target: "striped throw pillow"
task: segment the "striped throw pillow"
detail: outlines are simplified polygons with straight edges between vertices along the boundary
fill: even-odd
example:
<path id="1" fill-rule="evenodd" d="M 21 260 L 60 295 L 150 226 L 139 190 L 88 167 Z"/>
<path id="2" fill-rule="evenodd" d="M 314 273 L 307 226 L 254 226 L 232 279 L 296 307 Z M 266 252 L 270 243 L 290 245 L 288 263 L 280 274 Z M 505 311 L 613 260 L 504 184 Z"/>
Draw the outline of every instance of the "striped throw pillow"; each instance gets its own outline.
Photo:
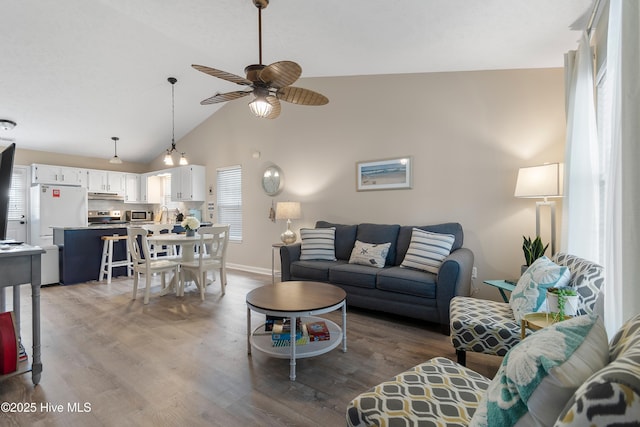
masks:
<path id="1" fill-rule="evenodd" d="M 444 259 L 450 254 L 452 246 L 455 240 L 455 235 L 434 233 L 422 230 L 417 228 L 413 228 L 410 244 L 404 259 L 401 264 L 401 267 L 417 269 L 426 271 L 437 274 Z"/>
<path id="2" fill-rule="evenodd" d="M 301 251 L 300 260 L 329 260 L 334 261 L 336 260 L 335 251 L 335 227 L 329 228 L 301 229 L 300 232 L 302 241 L 301 246 Z"/>

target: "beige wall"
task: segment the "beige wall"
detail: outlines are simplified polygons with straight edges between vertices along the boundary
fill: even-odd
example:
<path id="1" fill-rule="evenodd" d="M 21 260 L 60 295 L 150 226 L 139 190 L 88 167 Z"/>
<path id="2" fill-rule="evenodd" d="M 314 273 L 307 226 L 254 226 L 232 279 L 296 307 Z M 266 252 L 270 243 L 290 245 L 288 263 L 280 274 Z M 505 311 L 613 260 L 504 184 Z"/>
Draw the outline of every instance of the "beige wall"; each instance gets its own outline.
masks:
<path id="1" fill-rule="evenodd" d="M 475 254 L 479 277 L 475 282 L 479 296 L 498 298 L 498 292 L 482 284 L 483 279 L 518 277 L 523 258 L 521 249 L 522 235 L 535 235 L 535 209 L 533 200 L 513 198 L 518 167 L 563 160 L 565 130 L 563 73 L 561 69 L 461 72 L 358 77 L 302 79 L 297 85 L 322 92 L 331 100 L 325 107 L 306 107 L 283 103 L 282 115 L 276 120 L 262 120 L 252 116 L 244 99 L 230 102 L 179 142 L 180 150 L 188 153 L 191 163 L 207 165 L 207 185 L 215 186 L 215 168 L 239 164 L 243 167 L 244 242 L 230 246 L 229 259 L 231 263 L 271 270 L 271 244 L 277 241 L 286 224 L 267 219 L 272 201 L 296 200 L 302 202 L 303 218 L 294 222 L 294 228 L 310 227 L 319 219 L 343 223 L 374 222 L 378 223 L 429 224 L 451 221 L 461 222 L 465 232 L 465 243 Z M 411 190 L 355 192 L 355 162 L 408 155 L 413 156 L 414 184 Z M 264 195 L 260 185 L 261 171 L 272 163 L 281 167 L 285 175 L 285 190 L 274 198 Z M 543 212 L 543 238 L 548 235 L 548 213 Z M 150 169 L 162 169 L 160 156 L 150 165 Z M 262 154 L 257 160 L 251 156 L 256 150 Z"/>

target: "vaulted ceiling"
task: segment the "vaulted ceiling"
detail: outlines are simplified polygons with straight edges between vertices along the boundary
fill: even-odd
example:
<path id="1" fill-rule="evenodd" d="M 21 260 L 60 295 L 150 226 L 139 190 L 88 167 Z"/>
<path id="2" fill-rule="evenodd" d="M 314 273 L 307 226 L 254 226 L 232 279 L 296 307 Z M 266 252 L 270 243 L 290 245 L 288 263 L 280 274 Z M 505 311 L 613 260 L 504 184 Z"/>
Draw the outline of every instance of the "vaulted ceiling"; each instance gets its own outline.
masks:
<path id="1" fill-rule="evenodd" d="M 113 154 L 112 136 L 119 136 L 118 155 L 125 161 L 148 163 L 171 145 L 171 86 L 166 79 L 171 76 L 178 78 L 175 88 L 175 128 L 176 142 L 225 104 L 201 106 L 200 101 L 219 92 L 242 89 L 238 86 L 191 69 L 191 64 L 202 64 L 243 76 L 245 65 L 258 63 L 258 12 L 251 0 L 55 0 L 4 1 L 0 40 L 4 41 L 0 66 L 0 118 L 18 122 L 13 131 L 0 130 L 0 146 L 15 141 L 19 148 L 110 158 Z M 577 47 L 577 41 L 590 16 L 593 0 L 399 0 L 273 0 L 262 13 L 263 33 L 263 63 L 268 64 L 280 60 L 293 60 L 303 67 L 302 77 L 319 77 L 503 69 L 563 67 L 563 53 Z M 247 108 L 247 120 L 262 120 L 253 117 Z M 307 108 L 285 104 L 285 108 Z M 300 86 L 314 89 L 303 81 Z M 233 102 L 249 102 L 249 98 Z"/>

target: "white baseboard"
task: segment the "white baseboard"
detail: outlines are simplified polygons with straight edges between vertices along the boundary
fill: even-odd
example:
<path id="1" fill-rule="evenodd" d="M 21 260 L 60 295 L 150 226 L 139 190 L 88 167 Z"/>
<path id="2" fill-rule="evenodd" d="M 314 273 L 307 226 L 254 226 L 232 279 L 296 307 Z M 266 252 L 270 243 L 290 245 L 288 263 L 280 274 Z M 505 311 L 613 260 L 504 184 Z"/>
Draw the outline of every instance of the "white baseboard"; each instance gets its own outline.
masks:
<path id="1" fill-rule="evenodd" d="M 253 266 L 237 264 L 227 263 L 227 268 L 240 270 L 258 274 L 266 275 L 271 276 L 272 272 L 271 269 L 257 267 Z M 280 277 L 280 270 L 275 272 L 276 277 Z"/>

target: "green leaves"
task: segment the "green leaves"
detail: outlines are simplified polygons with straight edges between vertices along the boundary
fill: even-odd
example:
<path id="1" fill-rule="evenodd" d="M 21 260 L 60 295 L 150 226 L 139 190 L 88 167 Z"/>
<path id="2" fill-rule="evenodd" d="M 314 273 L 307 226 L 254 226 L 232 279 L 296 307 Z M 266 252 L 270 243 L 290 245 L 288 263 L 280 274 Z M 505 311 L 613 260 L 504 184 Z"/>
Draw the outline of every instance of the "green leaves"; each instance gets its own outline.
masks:
<path id="1" fill-rule="evenodd" d="M 540 236 L 537 236 L 533 241 L 530 237 L 528 238 L 523 235 L 523 244 L 522 248 L 524 253 L 525 261 L 527 266 L 530 266 L 534 261 L 543 256 L 549 244 L 543 246 Z"/>

